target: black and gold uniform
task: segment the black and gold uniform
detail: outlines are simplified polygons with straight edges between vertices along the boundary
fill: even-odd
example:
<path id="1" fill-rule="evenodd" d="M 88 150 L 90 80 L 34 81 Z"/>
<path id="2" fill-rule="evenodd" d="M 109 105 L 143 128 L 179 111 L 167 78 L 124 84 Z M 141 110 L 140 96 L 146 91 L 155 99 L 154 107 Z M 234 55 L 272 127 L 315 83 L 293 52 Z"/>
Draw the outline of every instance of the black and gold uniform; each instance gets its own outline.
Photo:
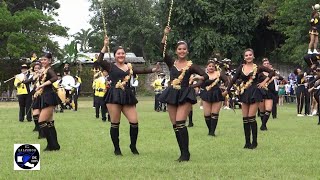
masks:
<path id="1" fill-rule="evenodd" d="M 309 32 L 309 34 L 318 36 L 319 32 L 318 34 L 319 19 L 318 17 L 313 17 L 312 19 L 311 17 L 310 23 L 310 27 L 311 25 Z"/>
<path id="2" fill-rule="evenodd" d="M 265 72 L 269 73 L 268 76 L 270 79 L 275 75 L 275 72 L 267 67 L 254 65 L 253 71 L 248 74 L 243 73 L 243 69 L 244 63 L 237 68 L 235 75 L 234 73 L 234 75 L 232 80 L 227 89 L 229 93 L 231 88 L 237 81 L 241 82 L 239 86 L 240 87 L 239 92 L 239 101 L 246 104 L 251 104 L 264 101 L 263 100 L 263 95 L 262 91 L 258 86 L 259 81 L 258 77 L 257 77 L 260 73 Z M 255 148 L 257 145 L 257 127 L 256 116 L 251 116 L 253 117 L 243 117 L 243 125 L 245 136 L 245 148 Z M 252 143 L 250 142 L 251 130 L 252 132 Z"/>
<path id="3" fill-rule="evenodd" d="M 134 87 L 131 86 L 130 79 L 136 74 L 143 74 L 152 73 L 152 68 L 137 68 L 133 67 L 129 62 L 127 65 L 129 70 L 124 71 L 114 64 L 103 60 L 104 55 L 105 54 L 101 52 L 96 62 L 101 66 L 103 70 L 107 71 L 109 75 L 109 82 L 110 80 L 109 88 L 106 93 L 105 100 L 105 104 L 116 104 L 121 106 L 128 105 L 137 105 L 138 101 L 135 96 Z M 120 122 L 116 123 L 113 123 L 111 118 L 110 135 L 114 146 L 115 152 L 114 150 L 115 155 L 122 155 L 120 148 L 119 143 L 119 128 Z M 138 123 L 130 123 L 130 142 L 131 140 L 130 148 L 133 154 L 139 154 L 136 147 L 137 140 L 138 134 Z"/>
<path id="4" fill-rule="evenodd" d="M 170 105 L 178 106 L 188 102 L 188 103 L 195 104 L 197 103 L 195 88 L 200 86 L 203 82 L 203 80 L 198 80 L 197 83 L 190 85 L 190 79 L 191 75 L 196 74 L 204 77 L 204 80 L 208 79 L 208 75 L 198 65 L 194 64 L 190 61 L 187 62 L 187 66 L 182 69 L 178 69 L 175 65 L 175 60 L 169 54 L 165 54 L 164 60 L 168 67 L 170 71 L 170 81 L 167 88 L 163 91 L 159 98 L 160 102 L 169 104 Z M 187 128 L 185 125 L 187 120 L 176 120 L 176 124 L 173 124 L 173 127 L 176 137 L 180 149 L 181 155 L 178 161 L 187 161 L 190 159 L 189 144 L 189 137 Z M 163 50 L 164 45 L 163 42 L 161 45 Z"/>

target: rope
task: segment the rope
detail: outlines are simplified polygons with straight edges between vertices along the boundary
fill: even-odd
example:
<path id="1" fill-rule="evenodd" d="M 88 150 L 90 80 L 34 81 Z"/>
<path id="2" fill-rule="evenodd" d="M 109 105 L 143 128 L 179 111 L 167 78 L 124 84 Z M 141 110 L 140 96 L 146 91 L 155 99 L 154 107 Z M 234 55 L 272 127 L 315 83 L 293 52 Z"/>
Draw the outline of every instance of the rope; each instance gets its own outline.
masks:
<path id="1" fill-rule="evenodd" d="M 168 27 L 170 27 L 171 16 L 173 7 L 173 0 L 171 0 L 169 11 L 168 19 L 167 24 Z M 165 35 L 165 41 L 163 51 L 163 57 L 165 57 L 166 50 L 167 42 L 168 35 Z"/>

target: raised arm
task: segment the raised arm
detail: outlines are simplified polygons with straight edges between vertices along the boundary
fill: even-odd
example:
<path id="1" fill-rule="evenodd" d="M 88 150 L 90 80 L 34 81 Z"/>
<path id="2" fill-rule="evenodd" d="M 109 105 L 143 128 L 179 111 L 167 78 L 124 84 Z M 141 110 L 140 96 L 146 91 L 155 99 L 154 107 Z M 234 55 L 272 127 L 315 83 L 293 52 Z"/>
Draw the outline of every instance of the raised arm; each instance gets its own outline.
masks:
<path id="1" fill-rule="evenodd" d="M 167 37 L 171 29 L 170 27 L 166 27 L 164 31 L 164 34 L 161 42 L 160 49 L 162 53 L 164 50 L 164 45 L 166 41 L 166 37 Z M 169 68 L 171 68 L 173 66 L 174 62 L 173 58 L 167 54 L 167 50 L 165 50 L 165 56 L 163 58 L 164 62 L 166 63 Z"/>
<path id="2" fill-rule="evenodd" d="M 109 44 L 109 39 L 106 35 L 104 39 L 104 44 L 103 48 L 102 48 L 97 60 L 95 63 L 96 63 L 102 67 L 103 69 L 108 71 L 109 73 L 111 68 L 111 63 L 107 61 L 104 61 L 104 55 L 107 51 L 108 48 L 107 48 Z"/>

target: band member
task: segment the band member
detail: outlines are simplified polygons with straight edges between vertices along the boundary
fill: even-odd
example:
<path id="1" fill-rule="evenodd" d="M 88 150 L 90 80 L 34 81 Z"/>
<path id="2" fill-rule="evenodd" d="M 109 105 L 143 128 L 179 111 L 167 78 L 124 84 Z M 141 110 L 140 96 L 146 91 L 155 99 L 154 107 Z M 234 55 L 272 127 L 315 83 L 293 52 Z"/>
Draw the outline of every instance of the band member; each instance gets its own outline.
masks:
<path id="1" fill-rule="evenodd" d="M 96 117 L 99 117 L 100 108 L 101 109 L 101 113 L 102 121 L 106 122 L 106 104 L 104 100 L 105 94 L 107 92 L 106 83 L 107 83 L 104 77 L 107 73 L 106 71 L 103 71 L 103 73 L 98 73 L 97 76 L 98 76 L 95 81 L 95 96 L 96 98 L 95 103 L 96 101 L 95 107 Z"/>
<path id="2" fill-rule="evenodd" d="M 52 60 L 52 56 L 50 53 L 46 53 L 40 60 L 42 66 L 42 70 L 41 75 L 39 79 L 39 86 L 37 86 L 34 96 L 37 100 L 39 104 L 40 113 L 39 118 L 39 124 L 40 130 L 42 130 L 47 140 L 47 147 L 44 149 L 47 151 L 59 150 L 60 146 L 57 139 L 57 134 L 53 118 L 53 113 L 55 106 L 59 104 L 59 98 L 53 88 L 52 83 L 58 79 L 57 75 L 51 67 Z"/>
<path id="3" fill-rule="evenodd" d="M 134 67 L 129 63 L 125 63 L 126 55 L 124 49 L 120 46 L 114 50 L 115 63 L 111 63 L 103 60 L 104 55 L 107 51 L 109 43 L 109 38 L 106 36 L 104 40 L 104 45 L 102 49 L 96 62 L 105 70 L 109 73 L 109 77 L 111 82 L 110 87 L 107 92 L 105 100 L 111 117 L 111 124 L 110 133 L 111 137 L 114 147 L 114 155 L 122 155 L 119 144 L 119 128 L 120 122 L 121 112 L 125 115 L 128 120 L 130 124 L 130 138 L 131 142 L 130 147 L 132 153 L 137 155 L 139 153 L 136 147 L 136 145 L 138 134 L 138 120 L 136 108 L 136 105 L 138 102 L 135 96 L 132 88 L 130 82 L 132 75 L 137 74 L 143 74 L 157 72 L 160 70 L 160 66 L 161 65 L 157 64 L 156 68 L 149 68 L 139 69 Z"/>
<path id="4" fill-rule="evenodd" d="M 310 36 L 310 40 L 309 45 L 308 54 L 318 54 L 317 50 L 318 40 L 318 34 L 319 18 L 319 13 L 315 10 L 314 10 L 311 15 L 311 18 L 310 23 L 311 27 L 309 31 Z M 313 53 L 312 51 L 313 48 Z"/>
<path id="5" fill-rule="evenodd" d="M 41 67 L 41 64 L 37 62 L 35 62 L 32 69 L 32 77 L 27 80 L 24 80 L 23 83 L 26 84 L 33 84 L 33 89 L 30 94 L 31 94 L 32 97 L 35 92 L 36 84 L 37 84 Z M 37 100 L 31 100 L 33 101 L 32 106 L 32 115 L 34 122 L 35 126 L 33 130 L 34 131 L 39 131 L 39 123 L 38 121 L 40 112 L 39 107 L 37 103 L 33 103 Z M 39 139 L 43 137 L 44 136 L 39 136 Z"/>
<path id="6" fill-rule="evenodd" d="M 312 92 L 313 90 L 314 97 L 316 101 L 318 104 L 317 108 L 318 114 L 318 125 L 320 125 L 320 105 L 319 107 L 320 99 L 320 67 L 317 67 L 316 72 L 316 76 L 314 80 L 313 78 L 313 80 L 309 82 L 309 86 L 313 86 L 307 91 Z"/>
<path id="7" fill-rule="evenodd" d="M 296 90 L 297 104 L 297 116 L 305 116 L 302 114 L 302 110 L 304 106 L 305 96 L 306 89 L 305 84 L 306 81 L 305 80 L 304 74 L 300 68 L 298 68 L 294 70 L 294 74 L 297 76 L 297 80 L 296 84 L 297 86 Z"/>
<path id="8" fill-rule="evenodd" d="M 240 65 L 234 75 L 232 80 L 227 89 L 227 92 L 223 92 L 225 94 L 230 91 L 231 87 L 235 84 L 238 79 L 240 83 L 239 88 L 239 93 L 240 97 L 239 101 L 242 102 L 243 125 L 245 136 L 245 144 L 244 148 L 254 149 L 258 146 L 257 137 L 257 128 L 256 115 L 258 108 L 259 103 L 262 102 L 263 98 L 260 88 L 265 88 L 267 83 L 274 75 L 274 71 L 270 69 L 263 66 L 259 67 L 253 62 L 254 58 L 254 51 L 251 49 L 246 49 L 243 54 L 244 60 L 244 64 Z M 263 72 L 269 73 L 267 78 L 259 84 L 257 76 Z M 251 134 L 252 129 L 252 143 L 250 139 Z"/>
<path id="9" fill-rule="evenodd" d="M 260 111 L 259 115 L 261 119 L 262 124 L 261 125 L 260 130 L 264 131 L 267 130 L 267 123 L 271 114 L 273 105 L 274 94 L 275 93 L 271 92 L 275 90 L 275 85 L 273 79 L 270 79 L 266 87 L 262 88 L 261 90 L 263 97 L 262 103 L 261 101 L 259 104 L 259 111 Z M 263 82 L 267 77 L 268 79 L 269 73 L 267 72 L 263 72 L 259 74 L 258 75 L 258 79 L 259 83 Z M 263 67 L 271 69 L 270 67 L 270 63 L 268 58 L 263 58 L 262 63 L 262 65 Z"/>
<path id="10" fill-rule="evenodd" d="M 58 106 L 59 106 L 60 106 L 60 114 L 61 113 L 65 112 L 64 111 L 64 105 L 66 97 L 66 94 L 64 89 L 62 85 L 61 86 L 62 81 L 62 78 L 60 73 L 57 73 L 58 80 L 53 83 L 53 86 L 57 92 L 59 97 L 61 101 L 60 102 L 60 103 L 57 107 L 56 105 L 56 109 L 55 112 L 58 112 Z"/>
<path id="11" fill-rule="evenodd" d="M 137 95 L 137 88 L 139 84 L 138 77 L 138 76 L 136 73 L 134 76 L 133 74 L 130 80 L 130 82 L 134 95 Z"/>
<path id="12" fill-rule="evenodd" d="M 64 77 L 63 75 L 61 84 L 65 90 L 66 94 L 66 105 L 65 103 L 66 108 L 71 109 L 73 108 L 72 103 L 73 88 L 75 85 L 75 79 L 70 75 L 70 71 L 67 67 L 67 69 L 64 69 Z"/>
<path id="13" fill-rule="evenodd" d="M 176 51 L 177 59 L 174 59 L 166 53 L 164 60 L 169 68 L 170 72 L 170 84 L 168 88 L 163 91 L 159 98 L 160 101 L 167 104 L 169 115 L 176 137 L 180 150 L 181 155 L 178 159 L 179 162 L 184 161 L 189 161 L 190 157 L 189 146 L 189 138 L 188 131 L 186 125 L 186 120 L 189 113 L 191 111 L 192 105 L 197 103 L 194 87 L 200 86 L 203 81 L 204 80 L 209 78 L 204 71 L 198 66 L 187 60 L 188 48 L 187 43 L 183 41 L 179 41 L 176 46 Z M 201 76 L 201 79 L 198 79 L 198 83 L 190 85 L 189 81 L 192 74 L 197 74 Z M 165 40 L 170 31 L 170 27 L 166 27 L 164 31 L 164 35 L 162 41 L 162 47 L 164 47 Z"/>
<path id="14" fill-rule="evenodd" d="M 37 54 L 34 52 L 33 51 L 31 58 L 30 59 L 32 63 L 37 61 L 38 59 Z"/>
<path id="15" fill-rule="evenodd" d="M 164 77 L 165 77 L 165 74 L 164 73 L 160 73 L 158 76 L 158 77 L 152 84 L 153 89 L 154 87 L 155 97 L 154 106 L 154 110 L 158 112 L 162 111 L 162 104 L 159 100 L 159 96 L 160 96 L 163 90 L 164 85 L 166 80 Z"/>
<path id="16" fill-rule="evenodd" d="M 209 79 L 204 82 L 201 86 L 201 91 L 200 96 L 202 100 L 203 104 L 204 115 L 205 121 L 209 131 L 208 135 L 213 136 L 215 136 L 215 131 L 217 126 L 219 115 L 220 110 L 223 102 L 225 98 L 223 97 L 222 92 L 220 88 L 221 83 L 220 83 L 222 80 L 227 87 L 229 83 L 227 78 L 225 74 L 223 73 L 219 67 L 213 60 L 209 60 L 206 68 Z"/>
<path id="17" fill-rule="evenodd" d="M 78 98 L 80 94 L 81 80 L 81 78 L 77 76 L 74 77 L 75 81 L 75 86 L 72 88 L 74 88 L 73 92 L 74 90 L 73 94 L 73 98 L 72 98 L 74 102 L 74 111 L 77 111 L 78 109 Z"/>
<path id="18" fill-rule="evenodd" d="M 27 119 L 30 123 L 32 120 L 31 109 L 32 97 L 31 93 L 32 89 L 30 82 L 28 81 L 28 83 L 24 83 L 25 80 L 29 80 L 32 76 L 28 71 L 28 66 L 25 64 L 23 64 L 20 69 L 21 69 L 21 73 L 17 75 L 14 81 L 14 85 L 17 89 L 17 95 L 19 103 L 19 121 L 22 122 L 23 122 L 26 114 L 27 117 Z"/>

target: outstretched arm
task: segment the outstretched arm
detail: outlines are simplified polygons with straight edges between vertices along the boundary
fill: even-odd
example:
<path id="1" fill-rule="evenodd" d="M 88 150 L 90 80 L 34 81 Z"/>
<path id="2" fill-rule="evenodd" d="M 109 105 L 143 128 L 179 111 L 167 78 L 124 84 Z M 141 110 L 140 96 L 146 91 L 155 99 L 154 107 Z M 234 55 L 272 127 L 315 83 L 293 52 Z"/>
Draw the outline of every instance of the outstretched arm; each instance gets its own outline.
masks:
<path id="1" fill-rule="evenodd" d="M 103 60 L 104 56 L 104 55 L 107 51 L 108 48 L 107 48 L 109 44 L 109 39 L 106 35 L 104 39 L 104 44 L 103 48 L 102 48 L 97 60 L 95 63 L 99 64 L 103 69 L 108 71 L 109 72 L 111 68 L 111 66 L 110 62 L 106 61 Z"/>
<path id="2" fill-rule="evenodd" d="M 148 67 L 149 68 L 145 67 L 147 68 L 133 68 L 133 73 L 136 74 L 147 74 L 151 73 L 158 72 L 161 70 L 160 64 L 158 63 L 157 62 L 156 67 L 152 68 Z"/>

